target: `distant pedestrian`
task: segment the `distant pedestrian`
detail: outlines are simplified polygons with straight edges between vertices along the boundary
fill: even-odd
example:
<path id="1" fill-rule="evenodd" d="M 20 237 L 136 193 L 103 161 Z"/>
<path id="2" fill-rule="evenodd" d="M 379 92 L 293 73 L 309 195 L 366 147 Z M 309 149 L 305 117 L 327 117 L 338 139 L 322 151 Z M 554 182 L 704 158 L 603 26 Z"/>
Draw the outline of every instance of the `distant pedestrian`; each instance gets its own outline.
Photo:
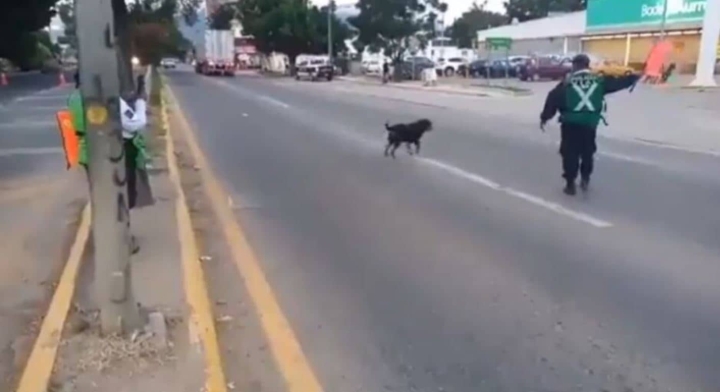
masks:
<path id="1" fill-rule="evenodd" d="M 587 191 L 593 169 L 593 156 L 596 151 L 596 131 L 600 121 L 604 121 L 605 95 L 631 87 L 639 80 L 639 75 L 630 75 L 619 77 L 613 77 L 596 75 L 589 69 L 590 63 L 588 56 L 581 54 L 574 57 L 572 61 L 572 72 L 551 91 L 547 96 L 543 110 L 540 116 L 540 125 L 543 132 L 547 122 L 559 112 L 559 121 L 561 125 L 561 138 L 560 151 L 563 161 L 563 176 L 566 181 L 564 192 L 569 195 L 576 194 L 576 180 L 579 170 L 581 178 L 581 190 Z"/>
<path id="2" fill-rule="evenodd" d="M 382 74 L 383 72 L 382 78 L 383 84 L 387 83 L 389 81 L 390 67 L 390 66 L 386 59 L 383 63 Z"/>

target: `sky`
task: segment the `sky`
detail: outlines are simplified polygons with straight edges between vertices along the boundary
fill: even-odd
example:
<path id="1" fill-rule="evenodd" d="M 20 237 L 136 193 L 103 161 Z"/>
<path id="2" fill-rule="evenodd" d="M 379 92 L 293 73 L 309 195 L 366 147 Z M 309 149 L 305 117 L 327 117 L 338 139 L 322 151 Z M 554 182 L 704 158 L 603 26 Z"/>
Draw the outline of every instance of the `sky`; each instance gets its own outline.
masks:
<path id="1" fill-rule="evenodd" d="M 474 1 L 476 1 L 480 4 L 483 0 L 444 0 L 448 5 L 448 11 L 446 15 L 446 22 L 450 24 L 463 13 L 471 7 Z M 503 4 L 505 0 L 488 0 L 487 9 L 491 11 L 504 12 Z M 317 5 L 323 6 L 328 4 L 328 0 L 310 0 Z M 356 1 L 351 0 L 336 0 L 337 4 L 351 4 Z"/>

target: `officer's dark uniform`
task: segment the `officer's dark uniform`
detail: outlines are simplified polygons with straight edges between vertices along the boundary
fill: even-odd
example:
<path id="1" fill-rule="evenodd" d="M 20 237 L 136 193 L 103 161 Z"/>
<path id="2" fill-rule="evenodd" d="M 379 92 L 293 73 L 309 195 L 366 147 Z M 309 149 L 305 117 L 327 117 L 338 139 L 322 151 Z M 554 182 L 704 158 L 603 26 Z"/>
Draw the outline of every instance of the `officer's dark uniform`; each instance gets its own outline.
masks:
<path id="1" fill-rule="evenodd" d="M 561 140 L 560 153 L 563 159 L 563 176 L 566 181 L 565 193 L 575 195 L 575 182 L 579 169 L 581 176 L 581 189 L 586 190 L 589 184 L 590 176 L 593 170 L 593 156 L 596 151 L 596 130 L 599 123 L 603 118 L 603 113 L 605 105 L 605 95 L 631 87 L 640 76 L 632 75 L 620 77 L 599 76 L 589 70 L 589 58 L 583 54 L 575 56 L 573 60 L 573 71 L 548 94 L 541 117 L 541 126 L 554 117 L 556 113 L 560 113 L 559 121 L 561 125 Z"/>

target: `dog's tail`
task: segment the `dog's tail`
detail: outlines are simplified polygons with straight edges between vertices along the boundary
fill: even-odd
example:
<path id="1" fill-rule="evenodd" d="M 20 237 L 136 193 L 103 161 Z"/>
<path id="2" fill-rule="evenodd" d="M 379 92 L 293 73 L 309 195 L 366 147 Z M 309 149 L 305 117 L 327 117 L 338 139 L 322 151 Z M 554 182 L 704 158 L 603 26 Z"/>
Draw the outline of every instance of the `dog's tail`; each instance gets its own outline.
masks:
<path id="1" fill-rule="evenodd" d="M 388 131 L 392 131 L 391 127 L 390 129 L 389 121 L 386 121 L 385 125 L 385 129 Z"/>

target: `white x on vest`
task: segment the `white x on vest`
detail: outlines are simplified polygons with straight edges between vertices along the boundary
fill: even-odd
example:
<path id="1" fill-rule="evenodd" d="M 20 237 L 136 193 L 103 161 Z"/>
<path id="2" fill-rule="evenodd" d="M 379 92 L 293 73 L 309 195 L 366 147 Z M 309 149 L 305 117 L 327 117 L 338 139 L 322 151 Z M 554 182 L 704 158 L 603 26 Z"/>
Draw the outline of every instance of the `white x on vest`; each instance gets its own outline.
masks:
<path id="1" fill-rule="evenodd" d="M 583 91 L 578 84 L 572 83 L 573 88 L 580 98 L 580 101 L 574 110 L 579 112 L 585 108 L 590 111 L 595 111 L 594 106 L 590 100 L 590 98 L 599 85 L 596 82 L 591 84 L 587 90 Z"/>

